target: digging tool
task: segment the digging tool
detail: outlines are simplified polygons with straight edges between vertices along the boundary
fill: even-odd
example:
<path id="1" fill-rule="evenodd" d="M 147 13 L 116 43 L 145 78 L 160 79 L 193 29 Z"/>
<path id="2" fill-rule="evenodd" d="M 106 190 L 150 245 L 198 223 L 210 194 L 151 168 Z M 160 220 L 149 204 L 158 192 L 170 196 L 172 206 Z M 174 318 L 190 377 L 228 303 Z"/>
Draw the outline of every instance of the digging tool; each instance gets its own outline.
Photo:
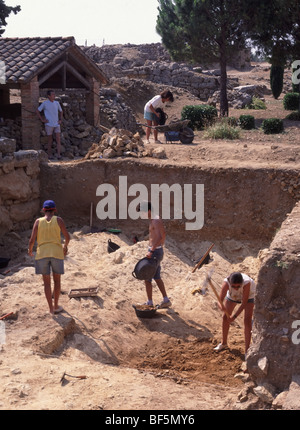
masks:
<path id="1" fill-rule="evenodd" d="M 66 382 L 66 378 L 65 377 L 67 376 L 73 378 L 80 379 L 82 380 L 88 378 L 84 375 L 76 376 L 68 374 L 65 372 L 64 372 L 60 380 L 60 382 L 62 385 L 65 380 Z"/>
<path id="2" fill-rule="evenodd" d="M 213 291 L 222 309 L 225 313 L 228 319 L 230 316 L 228 312 L 226 311 L 218 293 L 214 285 L 213 286 L 211 275 L 212 275 L 212 271 L 208 274 L 206 274 L 206 277 L 204 282 L 202 286 L 202 288 L 205 288 L 207 284 L 209 284 Z M 197 292 L 199 292 L 199 288 L 196 289 L 191 293 L 194 294 Z"/>
<path id="3" fill-rule="evenodd" d="M 212 244 L 202 257 L 194 267 L 192 271 L 193 274 L 202 263 L 208 255 L 212 248 L 213 248 L 214 244 Z"/>
<path id="4" fill-rule="evenodd" d="M 0 320 L 2 320 L 12 315 L 14 312 L 11 312 L 1 317 L 0 316 Z"/>

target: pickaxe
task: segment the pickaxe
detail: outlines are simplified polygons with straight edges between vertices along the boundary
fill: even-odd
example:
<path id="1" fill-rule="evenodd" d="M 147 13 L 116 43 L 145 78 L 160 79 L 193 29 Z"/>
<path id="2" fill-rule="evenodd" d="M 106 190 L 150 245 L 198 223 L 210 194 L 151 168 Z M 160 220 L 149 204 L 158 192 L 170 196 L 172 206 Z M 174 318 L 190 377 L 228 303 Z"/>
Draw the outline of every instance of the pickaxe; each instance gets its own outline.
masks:
<path id="1" fill-rule="evenodd" d="M 228 312 L 226 311 L 224 306 L 216 289 L 212 282 L 212 280 L 211 276 L 213 272 L 213 270 L 208 274 L 207 274 L 202 286 L 202 290 L 204 288 L 209 284 L 213 291 L 222 309 L 225 313 L 228 318 L 230 318 L 230 316 Z M 198 289 L 193 290 L 192 294 L 194 294 L 199 291 L 199 287 Z"/>
<path id="2" fill-rule="evenodd" d="M 67 376 L 73 378 L 82 379 L 80 380 L 86 379 L 86 376 L 85 375 L 75 376 L 68 374 L 65 372 L 64 372 L 60 380 L 60 383 L 63 384 L 66 379 L 65 376 Z"/>

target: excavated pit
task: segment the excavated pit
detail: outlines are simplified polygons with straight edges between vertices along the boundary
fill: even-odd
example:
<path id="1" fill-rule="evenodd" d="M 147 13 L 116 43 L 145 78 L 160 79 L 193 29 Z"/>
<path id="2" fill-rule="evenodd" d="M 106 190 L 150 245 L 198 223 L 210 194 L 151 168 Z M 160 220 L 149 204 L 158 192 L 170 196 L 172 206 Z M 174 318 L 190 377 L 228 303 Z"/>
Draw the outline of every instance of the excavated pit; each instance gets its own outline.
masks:
<path id="1" fill-rule="evenodd" d="M 125 243 L 119 240 L 119 245 L 131 246 L 131 238 L 138 237 L 142 242 L 147 237 L 147 226 L 144 220 L 98 220 L 95 210 L 101 198 L 96 196 L 97 187 L 102 184 L 111 184 L 116 191 L 116 209 L 118 214 L 119 202 L 120 177 L 126 178 L 127 191 L 133 184 L 144 184 L 150 192 L 151 184 L 166 184 L 170 187 L 174 184 L 204 184 L 204 226 L 200 230 L 186 231 L 186 220 L 165 220 L 168 237 L 172 239 L 167 253 L 171 255 L 174 246 L 182 263 L 191 265 L 211 243 L 216 243 L 215 253 L 211 265 L 215 271 L 216 280 L 220 283 L 228 271 L 235 269 L 246 272 L 257 279 L 260 267 L 260 253 L 270 245 L 275 234 L 295 203 L 295 195 L 285 191 L 289 183 L 298 178 L 298 172 L 291 170 L 277 170 L 269 168 L 254 169 L 248 168 L 195 168 L 176 165 L 163 161 L 158 162 L 142 160 L 90 160 L 68 163 L 43 165 L 41 170 L 42 200 L 55 194 L 60 214 L 69 225 L 92 225 L 91 231 L 98 232 L 110 227 L 119 228 L 126 234 Z M 233 377 L 240 369 L 243 359 L 243 343 L 242 320 L 237 326 L 232 348 L 219 356 L 213 353 L 213 346 L 219 333 L 215 326 L 221 323 L 211 320 L 199 328 L 191 316 L 191 309 L 170 310 L 158 315 L 152 320 L 137 320 L 132 324 L 122 323 L 122 312 L 129 312 L 126 300 L 117 303 L 122 332 L 132 336 L 142 327 L 143 335 L 151 334 L 150 341 L 144 339 L 128 350 L 121 341 L 116 350 L 110 351 L 86 340 L 86 335 L 77 330 L 75 334 L 71 334 L 58 350 L 75 349 L 88 355 L 95 360 L 110 364 L 133 367 L 180 381 L 196 380 L 239 387 L 241 382 Z M 181 327 L 177 334 L 173 334 L 171 324 L 174 320 Z M 99 236 L 99 241 L 103 240 L 103 233 L 93 233 Z M 214 312 L 218 312 L 215 303 L 211 303 Z M 161 330 L 165 335 L 160 339 Z M 127 195 L 127 204 L 131 199 Z M 187 319 L 189 311 L 191 319 Z M 168 327 L 164 333 L 164 326 Z"/>

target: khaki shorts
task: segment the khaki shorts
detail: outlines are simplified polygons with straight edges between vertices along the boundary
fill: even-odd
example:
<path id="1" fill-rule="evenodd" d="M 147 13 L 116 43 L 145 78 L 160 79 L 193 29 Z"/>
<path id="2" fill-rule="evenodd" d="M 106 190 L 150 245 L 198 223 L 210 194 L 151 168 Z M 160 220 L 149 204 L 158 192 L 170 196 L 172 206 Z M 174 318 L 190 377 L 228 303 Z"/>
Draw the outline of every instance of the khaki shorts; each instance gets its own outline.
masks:
<path id="1" fill-rule="evenodd" d="M 45 129 L 47 136 L 51 136 L 53 133 L 54 132 L 56 134 L 61 132 L 61 130 L 60 125 L 56 126 L 57 127 L 52 127 L 46 124 L 45 125 Z"/>

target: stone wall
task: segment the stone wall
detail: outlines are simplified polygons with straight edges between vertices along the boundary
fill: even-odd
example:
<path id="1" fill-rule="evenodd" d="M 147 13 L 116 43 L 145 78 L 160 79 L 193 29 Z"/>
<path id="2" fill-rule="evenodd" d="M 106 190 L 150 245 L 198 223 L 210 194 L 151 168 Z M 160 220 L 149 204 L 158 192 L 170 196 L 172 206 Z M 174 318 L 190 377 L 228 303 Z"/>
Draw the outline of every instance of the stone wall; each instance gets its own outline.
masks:
<path id="1" fill-rule="evenodd" d="M 199 65 L 196 67 L 190 64 L 173 62 L 168 53 L 161 43 L 156 44 L 136 45 L 106 45 L 102 47 L 93 46 L 84 48 L 85 52 L 98 64 L 107 76 L 118 78 L 126 77 L 138 79 L 144 79 L 156 83 L 182 88 L 187 90 L 203 101 L 207 101 L 212 94 L 220 88 L 219 77 L 220 73 L 219 69 L 205 70 Z M 248 51 L 244 51 L 237 54 L 235 59 L 232 59 L 232 66 L 244 69 L 250 67 L 250 56 Z M 237 81 L 229 80 L 229 88 L 237 85 Z"/>
<path id="2" fill-rule="evenodd" d="M 19 231 L 25 229 L 29 229 L 32 225 L 33 218 L 38 214 L 40 207 L 40 163 L 47 160 L 46 154 L 42 151 L 29 150 L 16 152 L 16 142 L 12 139 L 0 138 L 0 236 L 12 230 Z"/>

